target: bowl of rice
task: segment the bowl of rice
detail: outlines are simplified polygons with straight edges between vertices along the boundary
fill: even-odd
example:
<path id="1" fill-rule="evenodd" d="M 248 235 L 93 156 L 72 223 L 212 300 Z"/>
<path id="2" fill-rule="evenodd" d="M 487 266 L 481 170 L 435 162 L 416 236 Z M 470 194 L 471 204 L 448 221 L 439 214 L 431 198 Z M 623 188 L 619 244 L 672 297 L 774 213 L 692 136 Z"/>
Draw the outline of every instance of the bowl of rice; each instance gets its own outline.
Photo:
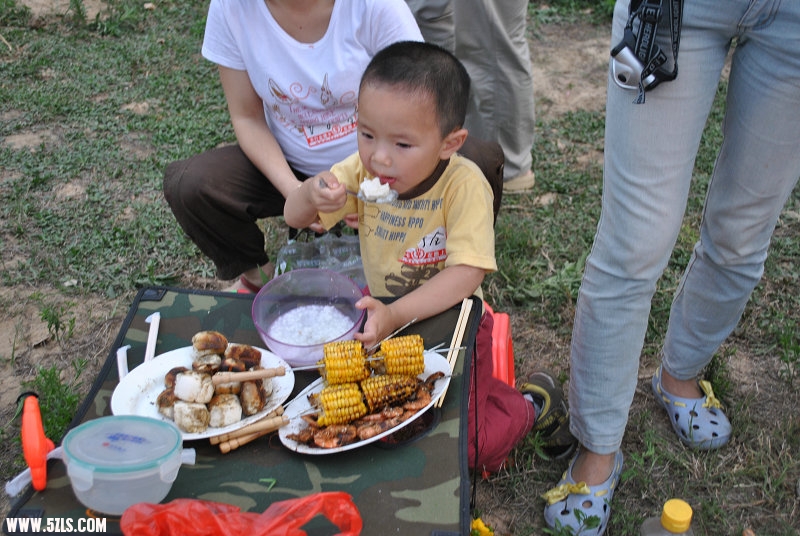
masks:
<path id="1" fill-rule="evenodd" d="M 254 299 L 252 310 L 252 318 L 261 338 L 269 350 L 294 367 L 312 365 L 323 358 L 323 348 L 326 343 L 342 340 L 351 340 L 362 324 L 367 311 L 356 309 L 355 304 L 363 295 L 361 288 L 351 279 L 345 275 L 326 269 L 296 269 L 278 276 L 263 286 Z"/>

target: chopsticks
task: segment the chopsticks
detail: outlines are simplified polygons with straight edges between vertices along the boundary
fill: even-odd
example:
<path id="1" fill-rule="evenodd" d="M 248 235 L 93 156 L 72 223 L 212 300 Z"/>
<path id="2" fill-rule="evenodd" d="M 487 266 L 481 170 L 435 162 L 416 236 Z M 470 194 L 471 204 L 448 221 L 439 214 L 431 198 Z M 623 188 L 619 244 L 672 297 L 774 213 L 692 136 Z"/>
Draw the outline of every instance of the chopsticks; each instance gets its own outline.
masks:
<path id="1" fill-rule="evenodd" d="M 446 358 L 450 367 L 450 373 L 452 374 L 457 361 L 464 335 L 467 325 L 472 306 L 472 299 L 465 298 L 462 303 L 453 337 L 451 341 L 450 347 Z M 446 387 L 433 407 L 440 408 L 443 404 L 444 398 L 447 392 Z"/>

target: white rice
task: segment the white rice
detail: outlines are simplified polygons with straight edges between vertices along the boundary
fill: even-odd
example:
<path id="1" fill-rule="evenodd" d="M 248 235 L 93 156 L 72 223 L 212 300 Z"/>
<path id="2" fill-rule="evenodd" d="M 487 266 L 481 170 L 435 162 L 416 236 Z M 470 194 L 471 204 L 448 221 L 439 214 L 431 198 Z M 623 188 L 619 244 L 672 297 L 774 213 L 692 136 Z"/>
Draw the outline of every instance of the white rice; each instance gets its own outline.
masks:
<path id="1" fill-rule="evenodd" d="M 268 331 L 269 336 L 282 343 L 300 346 L 306 346 L 328 342 L 343 335 L 353 326 L 354 321 L 339 311 L 336 307 L 329 305 L 308 305 L 297 307 L 278 317 L 270 327 Z"/>

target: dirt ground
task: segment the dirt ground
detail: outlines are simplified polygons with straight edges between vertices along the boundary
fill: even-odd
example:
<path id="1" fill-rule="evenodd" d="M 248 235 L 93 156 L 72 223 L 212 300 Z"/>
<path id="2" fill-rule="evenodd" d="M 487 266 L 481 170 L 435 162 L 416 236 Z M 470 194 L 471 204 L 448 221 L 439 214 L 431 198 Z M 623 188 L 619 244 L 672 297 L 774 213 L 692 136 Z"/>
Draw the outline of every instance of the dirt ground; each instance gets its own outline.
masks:
<path id="1" fill-rule="evenodd" d="M 75 302 L 53 290 L 21 286 L 0 288 L 0 303 L 9 305 L 0 311 L 0 375 L 0 422 L 4 425 L 12 420 L 15 399 L 23 390 L 22 383 L 33 379 L 37 367 L 48 367 L 56 363 L 63 370 L 65 379 L 72 376 L 72 360 L 78 355 L 88 361 L 84 376 L 91 378 L 98 371 L 109 352 L 128 307 L 128 303 L 116 303 L 102 297 L 91 297 Z M 554 28 L 532 28 L 531 48 L 537 114 L 544 119 L 578 109 L 599 110 L 604 106 L 608 45 L 607 31 L 586 26 L 562 27 Z M 565 362 L 568 342 L 560 339 L 547 330 L 531 325 L 525 317 L 514 315 L 512 319 L 516 355 L 535 356 L 517 371 L 517 377 L 523 377 L 534 368 Z M 66 346 L 59 342 L 40 318 L 38 303 L 44 299 L 48 303 L 56 302 L 66 304 L 76 320 L 73 334 Z M 25 0 L 38 20 L 46 20 L 49 15 L 66 13 L 69 0 Z M 484 505 L 485 518 L 501 535 L 511 520 L 504 518 L 503 507 L 491 508 L 491 498 L 479 489 L 479 503 Z M 20 455 L 17 442 L 4 441 L 0 449 L 0 474 L 8 475 L 13 460 Z M 4 141 L 20 148 L 39 146 L 47 132 L 22 132 Z M 92 19 L 104 4 L 94 0 L 84 0 L 88 19 Z M 0 520 L 7 515 L 10 507 L 6 493 L 0 493 Z M 208 281 L 187 281 L 183 285 L 206 288 L 216 283 Z M 602 158 L 598 153 L 590 158 Z M 4 263 L 14 262 L 5 258 Z"/>
<path id="2" fill-rule="evenodd" d="M 69 8 L 70 4 L 69 0 L 21 0 L 18 4 L 27 6 L 31 11 L 34 18 L 51 16 L 52 15 L 58 15 L 66 13 Z M 83 0 L 83 4 L 86 10 L 86 16 L 87 20 L 93 20 L 98 13 L 104 8 L 105 2 L 98 0 Z"/>

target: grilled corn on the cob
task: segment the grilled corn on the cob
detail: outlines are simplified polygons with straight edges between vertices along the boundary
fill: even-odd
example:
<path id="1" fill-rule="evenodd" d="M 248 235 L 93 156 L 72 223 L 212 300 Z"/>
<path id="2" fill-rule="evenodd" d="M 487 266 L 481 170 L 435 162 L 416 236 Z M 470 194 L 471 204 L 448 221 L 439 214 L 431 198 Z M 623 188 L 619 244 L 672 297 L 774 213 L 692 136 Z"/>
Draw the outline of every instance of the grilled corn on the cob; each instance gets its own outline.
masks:
<path id="1" fill-rule="evenodd" d="M 318 364 L 320 373 L 329 385 L 360 381 L 369 376 L 370 372 L 366 364 L 366 353 L 361 341 L 349 340 L 324 344 L 324 357 Z"/>
<path id="2" fill-rule="evenodd" d="M 386 374 L 401 374 L 405 375 L 416 376 L 424 372 L 425 367 L 424 356 L 424 345 L 422 337 L 416 334 L 391 338 L 381 343 L 379 355 L 383 357 Z"/>
<path id="3" fill-rule="evenodd" d="M 361 387 L 368 409 L 370 413 L 383 408 L 386 406 L 403 402 L 409 398 L 416 390 L 419 385 L 419 380 L 416 376 L 395 374 L 389 374 L 369 377 L 361 382 Z"/>
<path id="4" fill-rule="evenodd" d="M 358 384 L 353 382 L 326 386 L 310 402 L 322 410 L 317 421 L 320 426 L 348 423 L 367 414 L 367 409 L 364 403 L 361 391 Z"/>

